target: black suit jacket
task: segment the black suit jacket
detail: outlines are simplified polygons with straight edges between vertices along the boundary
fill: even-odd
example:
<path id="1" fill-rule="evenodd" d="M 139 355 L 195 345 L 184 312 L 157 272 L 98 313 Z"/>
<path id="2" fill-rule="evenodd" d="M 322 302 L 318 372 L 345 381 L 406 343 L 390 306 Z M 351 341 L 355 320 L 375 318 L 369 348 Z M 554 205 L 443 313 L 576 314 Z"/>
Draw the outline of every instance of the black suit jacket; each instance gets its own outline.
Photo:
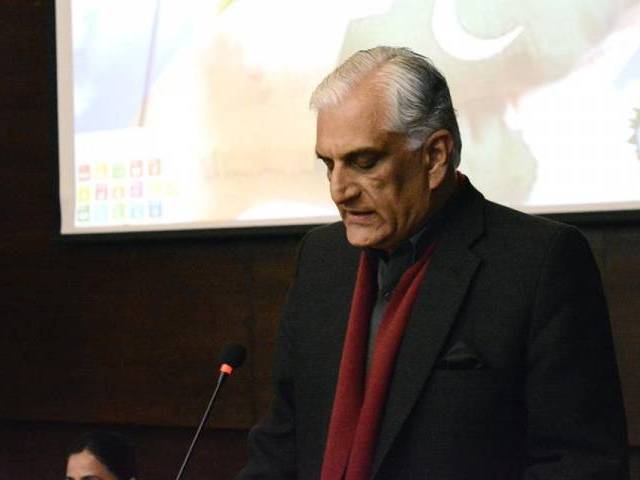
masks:
<path id="1" fill-rule="evenodd" d="M 607 311 L 598 271 L 585 238 L 574 228 L 520 213 L 487 201 L 469 184 L 447 213 L 447 219 L 403 338 L 389 390 L 373 468 L 373 478 L 442 480 L 483 479 L 592 479 L 612 480 L 628 478 L 625 421 Z M 250 432 L 250 460 L 238 479 L 314 479 L 319 478 L 360 251 L 347 243 L 342 223 L 313 230 L 302 242 L 297 270 L 280 325 L 274 371 L 275 398 L 268 416 Z"/>

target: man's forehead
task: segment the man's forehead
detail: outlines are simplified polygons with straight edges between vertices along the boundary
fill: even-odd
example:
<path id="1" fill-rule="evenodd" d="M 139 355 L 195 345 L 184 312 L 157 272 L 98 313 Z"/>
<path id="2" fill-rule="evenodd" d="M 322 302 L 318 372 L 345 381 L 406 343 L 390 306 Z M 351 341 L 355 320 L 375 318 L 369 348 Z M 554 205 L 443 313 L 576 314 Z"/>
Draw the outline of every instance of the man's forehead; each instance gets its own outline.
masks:
<path id="1" fill-rule="evenodd" d="M 320 153 L 327 153 L 331 150 L 347 150 L 380 146 L 388 142 L 391 132 L 386 128 L 387 123 L 386 104 L 381 101 L 379 96 L 374 94 L 368 95 L 351 95 L 338 104 L 325 107 L 318 112 L 317 121 L 316 150 Z"/>
<path id="2" fill-rule="evenodd" d="M 353 125 L 353 128 L 345 129 L 336 128 L 318 129 L 318 134 L 316 140 L 316 152 L 319 157 L 326 158 L 339 158 L 356 151 L 373 150 L 381 150 L 387 148 L 392 142 L 395 136 L 392 132 L 374 127 L 370 128 L 359 128 Z"/>

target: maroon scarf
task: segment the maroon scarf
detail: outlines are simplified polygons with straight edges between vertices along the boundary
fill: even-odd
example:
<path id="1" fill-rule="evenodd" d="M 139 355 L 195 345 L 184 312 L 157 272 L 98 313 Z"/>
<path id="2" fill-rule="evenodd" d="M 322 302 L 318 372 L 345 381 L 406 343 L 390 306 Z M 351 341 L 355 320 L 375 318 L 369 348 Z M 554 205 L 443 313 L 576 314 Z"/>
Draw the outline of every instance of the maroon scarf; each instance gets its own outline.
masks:
<path id="1" fill-rule="evenodd" d="M 321 480 L 368 480 L 370 474 L 384 407 L 397 352 L 419 288 L 425 276 L 434 246 L 432 243 L 418 261 L 404 273 L 397 285 L 386 309 L 375 340 L 375 347 L 368 376 L 366 372 L 367 344 L 370 320 L 376 294 L 375 276 L 377 263 L 363 252 L 361 256 L 342 355 L 337 386 L 322 467 Z"/>

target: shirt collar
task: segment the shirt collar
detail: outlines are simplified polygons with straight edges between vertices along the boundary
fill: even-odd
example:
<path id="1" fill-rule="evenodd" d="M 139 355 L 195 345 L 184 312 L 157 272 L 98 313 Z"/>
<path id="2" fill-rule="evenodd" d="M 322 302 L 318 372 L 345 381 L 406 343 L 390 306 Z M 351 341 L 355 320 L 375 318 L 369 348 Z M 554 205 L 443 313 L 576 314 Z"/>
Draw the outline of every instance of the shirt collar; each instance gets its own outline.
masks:
<path id="1" fill-rule="evenodd" d="M 393 253 L 389 255 L 382 250 L 371 248 L 365 249 L 366 253 L 372 257 L 385 263 L 401 251 L 406 249 L 408 245 L 412 250 L 412 259 L 414 263 L 424 249 L 434 241 L 441 230 L 445 222 L 449 212 L 458 201 L 460 194 L 468 185 L 468 178 L 460 172 L 456 172 L 456 178 L 457 188 L 455 192 L 446 204 L 432 215 L 428 217 L 423 227 L 408 239 L 403 241 Z"/>

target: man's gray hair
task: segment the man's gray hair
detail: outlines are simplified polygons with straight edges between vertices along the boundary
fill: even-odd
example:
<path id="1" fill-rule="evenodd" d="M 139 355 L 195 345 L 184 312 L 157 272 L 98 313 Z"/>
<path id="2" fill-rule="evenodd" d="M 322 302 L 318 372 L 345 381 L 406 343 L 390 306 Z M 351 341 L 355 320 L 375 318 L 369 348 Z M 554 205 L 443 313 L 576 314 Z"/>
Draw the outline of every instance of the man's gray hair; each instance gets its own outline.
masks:
<path id="1" fill-rule="evenodd" d="M 446 80 L 429 59 L 406 48 L 380 47 L 358 51 L 326 77 L 316 88 L 311 97 L 310 107 L 317 110 L 336 105 L 343 101 L 350 91 L 365 80 L 370 80 L 387 93 L 388 109 L 387 125 L 390 131 L 405 133 L 409 139 L 409 146 L 413 149 L 419 148 L 431 134 L 439 129 L 446 129 L 451 133 L 454 143 L 453 163 L 456 168 L 460 161 L 461 141 L 459 129 Z"/>

